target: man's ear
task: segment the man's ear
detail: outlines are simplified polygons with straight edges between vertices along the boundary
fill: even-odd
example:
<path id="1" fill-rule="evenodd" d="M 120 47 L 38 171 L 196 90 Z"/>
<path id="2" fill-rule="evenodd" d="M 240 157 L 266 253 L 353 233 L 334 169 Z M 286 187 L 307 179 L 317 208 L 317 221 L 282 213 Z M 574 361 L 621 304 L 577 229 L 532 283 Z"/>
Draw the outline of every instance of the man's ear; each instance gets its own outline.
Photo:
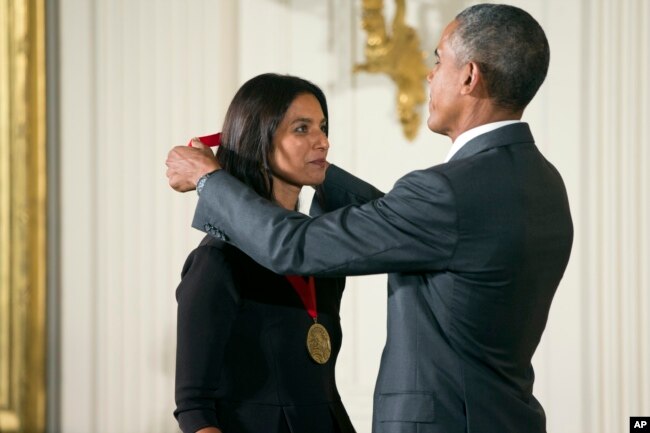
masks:
<path id="1" fill-rule="evenodd" d="M 482 85 L 483 77 L 481 72 L 477 63 L 473 62 L 469 62 L 463 66 L 462 77 L 463 81 L 461 90 L 461 94 L 470 94 L 475 92 L 483 87 Z"/>

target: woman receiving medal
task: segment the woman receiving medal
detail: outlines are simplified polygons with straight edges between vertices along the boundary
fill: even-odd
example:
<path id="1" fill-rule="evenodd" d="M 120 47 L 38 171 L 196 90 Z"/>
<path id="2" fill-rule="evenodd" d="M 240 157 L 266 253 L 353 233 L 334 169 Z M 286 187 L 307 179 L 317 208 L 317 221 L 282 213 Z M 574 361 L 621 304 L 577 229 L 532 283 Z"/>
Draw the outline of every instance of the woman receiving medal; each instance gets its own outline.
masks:
<path id="1" fill-rule="evenodd" d="M 189 256 L 182 270 L 182 280 L 177 290 L 178 316 L 175 415 L 183 432 L 264 433 L 294 432 L 325 433 L 347 433 L 355 431 L 340 400 L 335 381 L 335 365 L 341 342 L 339 311 L 345 281 L 341 278 L 319 278 L 276 274 L 262 267 L 236 248 L 226 243 L 217 227 L 206 228 L 209 234 Z M 273 74 L 263 74 L 248 81 L 237 92 L 228 109 L 221 134 L 217 157 L 223 168 L 256 191 L 261 196 L 291 210 L 297 209 L 298 195 L 303 186 L 317 186 L 323 182 L 328 163 L 328 114 L 325 96 L 317 86 L 300 78 Z M 246 215 L 232 215 L 241 225 L 246 226 Z M 201 194 L 202 182 L 198 181 L 197 192 Z M 193 142 L 214 140 L 215 136 Z"/>

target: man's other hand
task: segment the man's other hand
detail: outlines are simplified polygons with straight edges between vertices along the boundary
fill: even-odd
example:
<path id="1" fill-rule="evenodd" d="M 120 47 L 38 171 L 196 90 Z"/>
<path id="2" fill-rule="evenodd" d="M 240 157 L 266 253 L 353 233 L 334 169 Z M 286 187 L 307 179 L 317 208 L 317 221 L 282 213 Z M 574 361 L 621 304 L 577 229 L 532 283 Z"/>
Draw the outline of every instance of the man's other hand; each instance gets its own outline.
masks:
<path id="1" fill-rule="evenodd" d="M 221 168 L 215 156 L 210 148 L 206 147 L 197 139 L 192 139 L 192 147 L 186 146 L 177 146 L 171 149 L 166 160 L 166 164 L 168 168 L 166 174 L 169 180 L 169 185 L 175 190 L 179 192 L 185 192 L 194 190 L 199 179 L 206 174 Z"/>

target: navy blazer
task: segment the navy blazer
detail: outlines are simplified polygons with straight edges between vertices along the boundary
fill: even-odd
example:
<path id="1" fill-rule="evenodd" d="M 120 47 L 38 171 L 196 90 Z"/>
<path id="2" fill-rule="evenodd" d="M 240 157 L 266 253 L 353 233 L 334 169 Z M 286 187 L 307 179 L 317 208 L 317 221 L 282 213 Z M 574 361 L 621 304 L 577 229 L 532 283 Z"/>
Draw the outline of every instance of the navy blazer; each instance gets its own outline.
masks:
<path id="1" fill-rule="evenodd" d="M 192 225 L 236 245 L 264 266 L 277 272 L 337 276 L 388 272 L 388 331 L 375 392 L 373 422 L 374 433 L 545 433 L 545 413 L 533 394 L 534 375 L 531 360 L 546 324 L 551 302 L 567 265 L 573 240 L 573 228 L 566 190 L 559 172 L 538 151 L 527 123 L 510 124 L 470 140 L 448 163 L 409 173 L 397 181 L 393 189 L 383 196 L 375 189 L 335 167 L 329 167 L 325 184 L 325 210 L 351 202 L 355 203 L 313 219 L 273 206 L 222 170 L 209 178 L 201 195 Z"/>
<path id="2" fill-rule="evenodd" d="M 345 282 L 344 278 L 316 278 L 317 319 L 330 333 L 332 354 L 327 364 L 318 364 L 309 357 L 306 345 L 307 332 L 313 322 L 297 293 L 285 277 L 262 267 L 236 248 L 208 235 L 189 256 L 182 271 L 182 279 L 177 290 L 178 312 L 176 383 L 176 416 L 183 432 L 189 433 L 208 426 L 217 426 L 225 433 L 355 433 L 340 399 L 335 382 L 335 366 L 342 339 L 339 315 L 340 302 Z"/>

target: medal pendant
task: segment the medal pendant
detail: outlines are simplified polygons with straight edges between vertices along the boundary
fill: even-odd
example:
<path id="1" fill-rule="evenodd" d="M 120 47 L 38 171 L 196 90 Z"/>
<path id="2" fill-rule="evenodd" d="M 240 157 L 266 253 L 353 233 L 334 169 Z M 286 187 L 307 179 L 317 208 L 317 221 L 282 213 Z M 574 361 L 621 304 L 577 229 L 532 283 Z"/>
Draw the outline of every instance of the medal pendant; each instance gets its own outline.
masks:
<path id="1" fill-rule="evenodd" d="M 312 359 L 319 364 L 324 364 L 329 360 L 331 353 L 331 347 L 330 338 L 326 328 L 318 323 L 313 323 L 308 331 L 307 338 L 307 350 Z"/>

